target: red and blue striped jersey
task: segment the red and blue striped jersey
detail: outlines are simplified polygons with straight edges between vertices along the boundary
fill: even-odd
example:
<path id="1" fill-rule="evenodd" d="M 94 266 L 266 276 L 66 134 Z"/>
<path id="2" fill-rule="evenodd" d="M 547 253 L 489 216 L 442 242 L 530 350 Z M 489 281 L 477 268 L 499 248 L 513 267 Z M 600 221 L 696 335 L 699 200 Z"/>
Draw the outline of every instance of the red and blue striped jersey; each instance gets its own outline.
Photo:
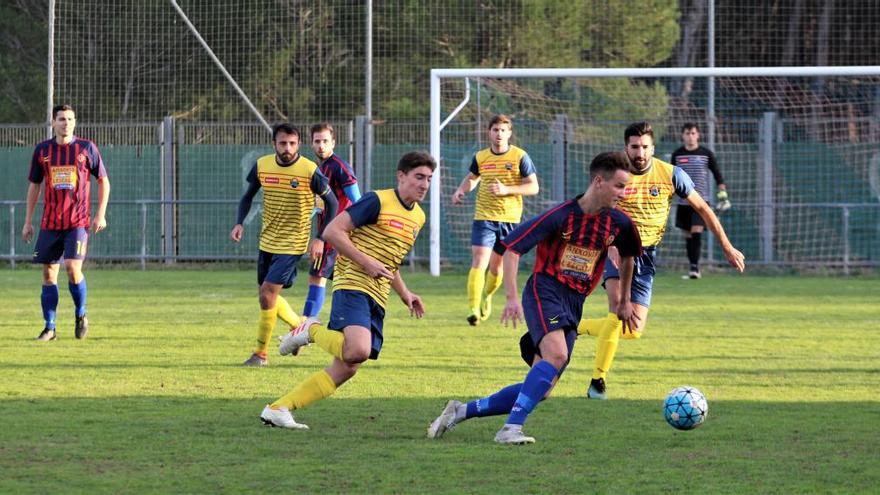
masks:
<path id="1" fill-rule="evenodd" d="M 618 249 L 621 257 L 637 256 L 641 255 L 641 241 L 636 226 L 624 212 L 613 208 L 604 208 L 595 214 L 585 214 L 577 202 L 579 197 L 558 205 L 522 223 L 502 240 L 503 247 L 522 255 L 538 245 L 533 273 L 551 277 L 578 293 L 589 295 L 601 280 L 608 247 L 612 245 Z"/>
<path id="2" fill-rule="evenodd" d="M 28 180 L 33 183 L 38 184 L 45 182 L 44 191 L 44 206 L 40 229 L 49 230 L 66 230 L 79 227 L 89 227 L 91 208 L 90 199 L 90 174 L 100 179 L 107 176 L 103 161 L 97 146 L 92 141 L 74 136 L 70 144 L 58 144 L 55 139 L 46 140 L 36 146 L 32 157 Z"/>
<path id="3" fill-rule="evenodd" d="M 328 178 L 330 187 L 336 198 L 338 203 L 337 216 L 351 205 L 351 202 L 344 190 L 347 186 L 357 184 L 357 179 L 350 165 L 338 155 L 334 153 L 319 165 L 319 169 L 324 176 Z M 319 219 L 320 225 L 325 226 L 325 220 L 322 212 Z"/>

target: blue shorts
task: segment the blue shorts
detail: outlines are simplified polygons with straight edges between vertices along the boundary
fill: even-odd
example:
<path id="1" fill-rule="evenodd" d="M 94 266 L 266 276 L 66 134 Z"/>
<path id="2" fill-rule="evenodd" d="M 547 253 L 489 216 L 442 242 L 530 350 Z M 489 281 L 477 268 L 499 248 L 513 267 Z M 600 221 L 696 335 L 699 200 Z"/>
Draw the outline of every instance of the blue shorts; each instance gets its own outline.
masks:
<path id="1" fill-rule="evenodd" d="M 331 330 L 343 331 L 345 327 L 354 325 L 364 327 L 370 330 L 372 337 L 370 359 L 377 359 L 383 345 L 383 325 L 385 313 L 385 309 L 366 293 L 354 290 L 341 289 L 333 291 L 330 316 L 327 328 Z"/>
<path id="2" fill-rule="evenodd" d="M 530 367 L 536 355 L 540 356 L 539 344 L 546 334 L 559 330 L 564 332 L 570 360 L 577 335 L 577 326 L 582 316 L 583 306 L 586 296 L 571 289 L 552 278 L 541 274 L 533 274 L 525 284 L 522 296 L 522 304 L 528 331 L 520 340 L 521 357 Z M 560 373 L 567 367 L 567 360 Z"/>
<path id="3" fill-rule="evenodd" d="M 32 262 L 40 264 L 58 264 L 62 258 L 68 260 L 83 260 L 86 256 L 88 237 L 88 231 L 84 226 L 65 230 L 40 230 L 35 246 Z"/>
<path id="4" fill-rule="evenodd" d="M 644 307 L 650 307 L 653 282 L 655 274 L 656 247 L 644 247 L 642 256 L 636 258 L 635 263 L 631 292 L 631 302 Z M 610 259 L 606 259 L 604 270 L 603 282 L 610 278 L 615 278 L 619 279 L 619 270 L 613 266 Z"/>
<path id="5" fill-rule="evenodd" d="M 260 249 L 258 259 L 257 278 L 259 286 L 266 282 L 281 285 L 285 288 L 291 287 L 297 275 L 297 264 L 303 255 L 280 254 L 267 252 Z"/>
<path id="6" fill-rule="evenodd" d="M 335 263 L 337 256 L 337 251 L 325 242 L 321 258 L 317 267 L 312 261 L 308 275 L 332 280 Z"/>
<path id="7" fill-rule="evenodd" d="M 471 246 L 481 246 L 493 248 L 517 226 L 517 223 L 483 220 L 474 220 L 472 224 Z"/>

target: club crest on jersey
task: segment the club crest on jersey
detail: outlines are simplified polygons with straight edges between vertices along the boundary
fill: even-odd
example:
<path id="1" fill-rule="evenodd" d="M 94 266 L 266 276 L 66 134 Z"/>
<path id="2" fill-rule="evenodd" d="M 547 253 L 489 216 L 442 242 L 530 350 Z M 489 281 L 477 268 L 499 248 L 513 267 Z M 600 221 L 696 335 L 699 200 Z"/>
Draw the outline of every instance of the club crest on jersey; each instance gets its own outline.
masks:
<path id="1" fill-rule="evenodd" d="M 652 186 L 649 191 L 651 195 L 651 196 L 655 196 L 655 197 L 659 195 L 659 188 L 656 186 Z"/>
<path id="2" fill-rule="evenodd" d="M 299 182 L 296 178 L 290 180 L 290 187 L 294 189 L 298 187 L 299 183 Z"/>
<path id="3" fill-rule="evenodd" d="M 507 171 L 511 171 L 513 168 L 513 164 L 508 162 L 507 164 L 506 162 L 504 166 Z"/>
<path id="4" fill-rule="evenodd" d="M 561 236 L 564 241 L 569 241 L 571 238 L 573 231 L 574 230 L 569 230 L 562 233 Z"/>
<path id="5" fill-rule="evenodd" d="M 77 161 L 81 164 L 85 164 L 87 158 L 85 154 L 86 153 L 80 153 L 77 157 Z"/>

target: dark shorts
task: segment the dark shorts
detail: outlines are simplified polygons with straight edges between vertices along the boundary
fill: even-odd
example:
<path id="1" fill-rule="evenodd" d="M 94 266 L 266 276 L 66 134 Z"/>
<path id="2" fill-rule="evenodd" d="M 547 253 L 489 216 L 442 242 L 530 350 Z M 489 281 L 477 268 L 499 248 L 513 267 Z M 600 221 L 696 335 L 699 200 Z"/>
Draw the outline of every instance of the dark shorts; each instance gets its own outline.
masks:
<path id="1" fill-rule="evenodd" d="M 643 255 L 635 259 L 635 264 L 631 292 L 631 301 L 636 304 L 649 308 L 652 295 L 652 289 L 655 272 L 656 247 L 643 247 Z M 613 266 L 610 259 L 606 259 L 604 270 L 603 283 L 610 278 L 620 278 L 618 269 Z"/>
<path id="2" fill-rule="evenodd" d="M 319 277 L 332 280 L 335 263 L 337 256 L 337 251 L 325 242 L 321 258 L 316 266 L 314 262 L 311 263 L 309 273 L 310 276 Z"/>
<path id="3" fill-rule="evenodd" d="M 291 287 L 297 275 L 297 264 L 303 255 L 279 254 L 266 252 L 260 249 L 258 259 L 257 279 L 260 286 L 265 282 L 281 285 L 285 288 Z"/>
<path id="4" fill-rule="evenodd" d="M 58 264 L 62 258 L 68 260 L 82 260 L 86 257 L 88 237 L 88 230 L 82 227 L 63 230 L 40 230 L 35 247 L 32 262 L 40 264 Z"/>
<path id="5" fill-rule="evenodd" d="M 341 289 L 333 291 L 330 316 L 327 328 L 331 330 L 343 331 L 345 327 L 354 325 L 365 327 L 371 331 L 372 338 L 370 359 L 377 359 L 381 350 L 383 342 L 383 324 L 386 310 L 371 297 L 364 292 L 353 290 Z"/>
<path id="6" fill-rule="evenodd" d="M 480 246 L 493 248 L 517 226 L 517 223 L 483 220 L 474 220 L 472 224 L 471 246 Z"/>
<path id="7" fill-rule="evenodd" d="M 693 226 L 705 226 L 705 223 L 701 216 L 689 205 L 678 205 L 676 211 L 675 226 L 680 229 L 690 231 Z"/>
<path id="8" fill-rule="evenodd" d="M 554 279 L 546 276 L 533 274 L 526 283 L 523 290 L 522 299 L 523 310 L 528 331 L 520 340 L 521 357 L 530 367 L 536 355 L 540 356 L 539 344 L 545 335 L 553 331 L 564 331 L 568 352 L 568 359 L 570 360 L 577 335 L 577 326 L 581 319 L 585 297 L 584 295 L 572 290 Z M 560 371 L 561 374 L 567 366 L 568 362 Z"/>

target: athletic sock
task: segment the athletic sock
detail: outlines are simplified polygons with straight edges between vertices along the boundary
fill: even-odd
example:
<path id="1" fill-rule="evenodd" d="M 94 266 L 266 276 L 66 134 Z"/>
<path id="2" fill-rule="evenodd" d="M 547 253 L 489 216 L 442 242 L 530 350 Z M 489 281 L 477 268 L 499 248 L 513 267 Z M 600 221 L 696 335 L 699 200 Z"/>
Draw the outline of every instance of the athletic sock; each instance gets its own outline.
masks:
<path id="1" fill-rule="evenodd" d="M 475 417 L 484 417 L 505 414 L 509 414 L 522 388 L 523 383 L 518 383 L 507 386 L 489 396 L 469 402 L 461 407 L 465 411 L 461 412 L 456 411 L 456 423 L 464 419 L 469 419 Z"/>
<path id="2" fill-rule="evenodd" d="M 503 269 L 499 268 L 498 273 L 494 275 L 491 270 L 487 272 L 485 283 L 485 293 L 487 297 L 491 297 L 501 286 L 503 281 Z"/>
<path id="3" fill-rule="evenodd" d="M 292 309 L 286 299 L 279 295 L 276 300 L 277 317 L 286 323 L 289 327 L 296 327 L 300 324 L 302 320 Z"/>
<path id="4" fill-rule="evenodd" d="M 326 290 L 326 287 L 318 285 L 310 285 L 308 291 L 307 297 L 304 304 L 303 313 L 303 317 L 311 317 L 319 314 L 324 302 Z"/>
<path id="5" fill-rule="evenodd" d="M 50 329 L 55 329 L 56 323 L 56 313 L 59 296 L 58 285 L 43 285 L 41 292 L 41 303 L 42 311 L 45 323 L 45 328 Z"/>
<path id="6" fill-rule="evenodd" d="M 333 381 L 329 374 L 324 370 L 320 370 L 312 375 L 295 387 L 288 393 L 271 404 L 270 408 L 276 409 L 281 408 L 286 408 L 290 410 L 301 409 L 310 404 L 330 396 L 337 390 L 337 386 Z"/>
<path id="7" fill-rule="evenodd" d="M 467 286 L 469 310 L 473 314 L 479 316 L 480 312 L 480 304 L 485 282 L 485 269 L 471 268 L 469 272 Z"/>
<path id="8" fill-rule="evenodd" d="M 270 340 L 277 320 L 277 308 L 275 307 L 265 310 L 261 310 L 259 320 L 258 327 L 257 346 L 254 353 L 263 356 L 267 355 L 268 345 Z"/>
<path id="9" fill-rule="evenodd" d="M 686 250 L 689 261 L 690 262 L 691 270 L 698 271 L 699 263 L 701 252 L 701 233 L 691 233 L 690 237 L 686 239 Z"/>
<path id="10" fill-rule="evenodd" d="M 315 324 L 308 329 L 310 340 L 331 355 L 344 361 L 342 352 L 344 343 L 344 333 L 336 330 L 331 330 L 319 325 Z"/>
<path id="11" fill-rule="evenodd" d="M 617 318 L 616 314 L 609 313 L 605 323 L 598 337 L 594 366 L 593 379 L 605 379 L 615 357 L 622 329 L 622 322 Z"/>
<path id="12" fill-rule="evenodd" d="M 68 282 L 69 289 L 75 308 L 75 313 L 76 317 L 83 317 L 86 313 L 87 289 L 85 276 L 77 283 Z M 55 289 L 57 294 L 57 285 Z"/>
<path id="13" fill-rule="evenodd" d="M 524 381 L 520 392 L 511 410 L 506 424 L 519 425 L 523 425 L 528 416 L 551 388 L 553 383 L 554 378 L 558 375 L 559 370 L 547 361 L 541 361 L 530 369 Z"/>
<path id="14" fill-rule="evenodd" d="M 577 330 L 578 335 L 587 334 L 591 336 L 598 336 L 602 328 L 606 324 L 607 316 L 602 318 L 586 319 L 581 320 L 578 325 Z"/>

